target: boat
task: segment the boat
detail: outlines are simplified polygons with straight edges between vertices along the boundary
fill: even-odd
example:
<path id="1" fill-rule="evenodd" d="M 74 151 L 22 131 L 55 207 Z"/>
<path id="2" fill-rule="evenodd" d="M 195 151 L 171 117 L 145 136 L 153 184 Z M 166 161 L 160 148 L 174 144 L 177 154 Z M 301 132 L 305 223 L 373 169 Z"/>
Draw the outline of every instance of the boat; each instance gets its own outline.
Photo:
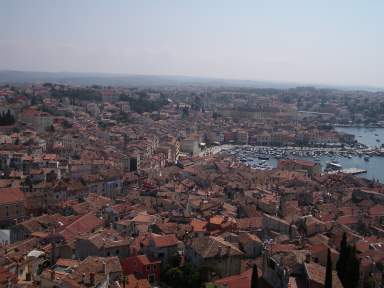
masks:
<path id="1" fill-rule="evenodd" d="M 342 169 L 342 165 L 338 163 L 332 162 L 327 162 L 325 170 L 328 171 L 337 171 Z"/>
<path id="2" fill-rule="evenodd" d="M 376 139 L 376 142 L 380 142 L 380 139 Z"/>
<path id="3" fill-rule="evenodd" d="M 369 161 L 370 157 L 369 156 L 365 156 L 364 159 L 365 161 Z"/>
<path id="4" fill-rule="evenodd" d="M 262 160 L 269 160 L 269 157 L 264 155 L 261 155 L 257 157 L 259 158 L 257 159 Z"/>

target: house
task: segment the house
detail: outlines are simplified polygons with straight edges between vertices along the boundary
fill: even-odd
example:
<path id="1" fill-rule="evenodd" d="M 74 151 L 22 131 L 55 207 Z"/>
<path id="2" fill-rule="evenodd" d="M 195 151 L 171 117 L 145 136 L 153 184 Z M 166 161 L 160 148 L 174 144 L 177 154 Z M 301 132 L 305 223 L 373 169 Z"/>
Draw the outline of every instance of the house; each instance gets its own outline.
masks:
<path id="1" fill-rule="evenodd" d="M 150 288 L 152 287 L 150 283 L 147 279 L 137 279 L 134 274 L 129 274 L 131 275 L 126 276 L 126 278 L 121 281 L 124 283 L 120 285 L 120 287 L 131 288 Z"/>
<path id="2" fill-rule="evenodd" d="M 25 122 L 32 125 L 33 128 L 40 132 L 44 132 L 47 128 L 51 126 L 53 122 L 53 117 L 49 114 L 45 112 L 38 111 L 35 107 L 31 107 L 25 110 L 24 110 L 22 114 L 20 115 L 20 119 Z"/>
<path id="3" fill-rule="evenodd" d="M 15 225 L 11 227 L 11 243 L 22 240 L 32 236 L 33 233 L 40 232 L 48 232 L 58 228 L 62 226 L 61 224 L 59 215 L 52 214 L 54 215 L 43 215 L 26 220 Z"/>
<path id="4" fill-rule="evenodd" d="M 263 258 L 262 271 L 263 278 L 271 287 L 278 288 L 286 288 L 288 284 L 290 275 L 301 275 L 303 268 L 303 264 L 306 260 L 310 261 L 310 252 L 307 250 L 297 250 L 294 244 L 272 244 L 263 254 Z"/>
<path id="5" fill-rule="evenodd" d="M 116 257 L 88 257 L 80 263 L 76 269 L 71 270 L 65 277 L 61 278 L 61 283 L 57 283 L 57 287 L 76 287 L 80 288 L 91 287 L 107 287 L 116 281 L 120 280 L 122 275 L 122 268 L 119 259 Z"/>
<path id="6" fill-rule="evenodd" d="M 0 287 L 14 288 L 16 287 L 17 279 L 16 275 L 3 267 L 0 267 Z"/>
<path id="7" fill-rule="evenodd" d="M 319 176 L 321 172 L 321 168 L 320 164 L 312 161 L 297 159 L 283 159 L 278 161 L 278 166 L 276 167 L 280 170 L 297 171 L 302 171 L 306 173 L 307 175 L 312 176 Z"/>
<path id="8" fill-rule="evenodd" d="M 331 252 L 331 257 L 333 265 L 334 270 L 339 257 L 339 253 L 335 250 L 336 249 L 330 248 L 325 244 L 323 243 L 319 243 L 317 244 L 313 244 L 310 249 L 311 253 L 311 257 L 313 261 L 314 262 L 319 264 L 325 267 L 327 263 L 328 248 Z"/>
<path id="9" fill-rule="evenodd" d="M 123 237 L 116 231 L 112 229 L 104 229 L 106 230 L 101 230 L 88 236 L 78 237 L 75 244 L 75 250 L 76 258 L 82 260 L 89 256 L 110 257 L 110 256 L 125 257 L 129 256 L 129 246 L 131 239 Z"/>
<path id="10" fill-rule="evenodd" d="M 227 216 L 219 215 L 215 215 L 210 218 L 207 225 L 206 226 L 208 231 L 214 232 L 217 231 L 223 232 L 226 231 L 231 231 L 235 229 L 236 225 L 236 223 L 234 219 Z"/>
<path id="11" fill-rule="evenodd" d="M 160 267 L 161 261 L 157 260 L 151 260 L 145 255 L 135 255 L 137 256 L 132 256 L 121 260 L 122 269 L 124 274 L 127 275 L 134 274 L 137 279 L 147 279 L 151 283 L 158 281 L 160 278 Z"/>
<path id="12" fill-rule="evenodd" d="M 305 232 L 307 236 L 312 236 L 316 234 L 325 232 L 327 228 L 325 223 L 322 221 L 313 216 L 309 215 L 310 216 L 304 216 L 299 219 L 299 223 L 301 223 L 301 227 L 303 227 Z"/>
<path id="13" fill-rule="evenodd" d="M 88 214 L 82 216 L 69 225 L 63 230 L 59 233 L 68 241 L 74 241 L 77 237 L 87 233 L 93 232 L 98 228 L 99 228 L 103 225 L 103 221 L 97 217 L 92 213 L 88 213 Z"/>
<path id="14" fill-rule="evenodd" d="M 213 284 L 218 288 L 251 288 L 252 276 L 252 269 L 249 269 L 237 275 L 230 276 L 220 279 L 214 281 Z"/>
<path id="15" fill-rule="evenodd" d="M 141 232 L 148 232 L 148 230 L 149 226 L 154 224 L 156 220 L 156 217 L 152 215 L 149 215 L 145 212 L 137 214 L 137 215 L 131 219 L 123 219 L 115 223 L 116 229 L 118 231 L 127 235 L 133 236 L 137 235 Z"/>
<path id="16" fill-rule="evenodd" d="M 199 143 L 199 139 L 192 137 L 191 138 L 187 138 L 181 141 L 181 151 L 188 154 L 195 155 L 199 153 L 200 152 Z"/>
<path id="17" fill-rule="evenodd" d="M 238 231 L 247 231 L 253 233 L 255 233 L 261 230 L 263 226 L 263 217 L 257 217 L 259 216 L 255 217 L 243 218 L 237 219 L 237 227 Z"/>
<path id="18" fill-rule="evenodd" d="M 266 214 L 263 214 L 262 225 L 264 229 L 268 229 L 271 230 L 284 234 L 289 235 L 291 231 L 290 230 L 291 225 L 287 222 L 284 220 L 277 217 Z"/>
<path id="19" fill-rule="evenodd" d="M 186 258 L 196 267 L 207 267 L 214 270 L 219 277 L 224 277 L 241 273 L 240 272 L 240 261 L 244 254 L 243 252 L 239 250 L 236 246 L 220 237 L 209 236 L 192 238 L 186 249 Z"/>
<path id="20" fill-rule="evenodd" d="M 206 227 L 208 222 L 203 220 L 198 220 L 200 219 L 193 218 L 190 223 L 190 224 L 192 227 L 192 233 L 193 233 L 195 237 L 199 237 L 203 236 L 207 234 L 207 229 Z"/>
<path id="21" fill-rule="evenodd" d="M 239 238 L 238 236 L 239 244 L 239 245 L 247 258 L 248 257 L 254 258 L 260 255 L 262 251 L 262 242 L 259 237 L 253 234 L 247 233 L 240 233 Z"/>
<path id="22" fill-rule="evenodd" d="M 184 252 L 184 244 L 176 238 L 175 234 L 163 235 L 159 235 L 152 233 L 150 235 L 148 248 L 148 255 L 156 259 L 162 260 L 162 265 L 166 265 L 171 257 L 177 254 Z"/>
<path id="23" fill-rule="evenodd" d="M 5 227 L 9 225 L 23 220 L 25 216 L 25 200 L 24 193 L 18 188 L 6 187 L 8 188 L 0 188 L 0 227 Z"/>

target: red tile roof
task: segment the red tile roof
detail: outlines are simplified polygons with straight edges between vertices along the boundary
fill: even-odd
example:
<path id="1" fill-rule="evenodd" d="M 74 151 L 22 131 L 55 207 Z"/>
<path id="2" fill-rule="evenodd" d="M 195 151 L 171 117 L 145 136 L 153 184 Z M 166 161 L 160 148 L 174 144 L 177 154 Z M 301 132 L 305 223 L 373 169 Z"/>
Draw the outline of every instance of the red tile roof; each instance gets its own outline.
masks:
<path id="1" fill-rule="evenodd" d="M 309 280 L 319 284 L 319 285 L 323 285 L 325 281 L 325 277 L 326 271 L 325 267 L 315 263 L 304 263 L 305 267 L 305 271 Z M 337 275 L 337 271 L 332 271 L 333 276 L 332 287 L 335 288 L 341 288 L 343 287 Z"/>
<path id="2" fill-rule="evenodd" d="M 137 256 L 133 256 L 123 259 L 121 262 L 122 267 L 125 274 L 131 274 L 136 273 L 139 268 L 137 265 L 137 263 L 142 263 L 140 264 L 144 266 L 151 264 L 159 264 L 162 262 L 157 260 L 156 261 L 152 261 L 145 255 L 135 255 Z"/>
<path id="3" fill-rule="evenodd" d="M 207 223 L 208 222 L 204 221 L 197 219 L 195 219 L 195 218 L 191 220 L 191 223 L 190 223 L 193 228 L 193 231 L 196 232 L 202 232 L 206 231 L 206 227 Z"/>
<path id="4" fill-rule="evenodd" d="M 305 160 L 297 159 L 294 159 L 290 160 L 280 160 L 280 162 L 281 164 L 294 163 L 298 165 L 311 168 L 316 166 L 317 164 L 316 162 Z"/>
<path id="5" fill-rule="evenodd" d="M 252 269 L 250 269 L 245 271 L 238 275 L 235 275 L 227 277 L 214 281 L 215 286 L 216 285 L 220 285 L 224 286 L 228 288 L 250 288 L 251 286 L 252 273 Z"/>
<path id="6" fill-rule="evenodd" d="M 24 193 L 18 188 L 0 188 L 0 205 L 10 204 L 24 201 Z"/>
<path id="7" fill-rule="evenodd" d="M 174 234 L 164 235 L 160 235 L 152 234 L 152 237 L 151 237 L 154 243 L 155 247 L 160 248 L 174 246 L 179 245 L 177 244 L 181 243 L 176 237 Z"/>
<path id="8" fill-rule="evenodd" d="M 59 258 L 56 263 L 56 265 L 64 267 L 73 267 L 77 265 L 79 265 L 80 261 L 71 259 Z"/>
<path id="9" fill-rule="evenodd" d="M 146 279 L 138 279 L 132 274 L 130 275 L 128 275 L 127 284 L 120 286 L 124 286 L 126 288 L 151 288 L 151 286 L 148 280 Z"/>
<path id="10" fill-rule="evenodd" d="M 89 213 L 79 218 L 71 224 L 69 225 L 62 231 L 59 233 L 68 241 L 76 240 L 75 239 L 76 237 L 82 234 L 89 233 L 93 230 L 103 225 L 103 221 L 97 217 L 93 214 Z"/>

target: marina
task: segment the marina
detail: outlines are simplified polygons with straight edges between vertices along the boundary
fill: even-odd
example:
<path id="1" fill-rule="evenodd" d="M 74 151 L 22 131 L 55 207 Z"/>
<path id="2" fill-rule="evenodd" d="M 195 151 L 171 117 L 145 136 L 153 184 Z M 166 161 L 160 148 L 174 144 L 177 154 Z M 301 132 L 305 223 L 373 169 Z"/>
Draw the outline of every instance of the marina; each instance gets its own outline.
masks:
<path id="1" fill-rule="evenodd" d="M 361 145 L 338 147 L 273 147 L 265 146 L 235 145 L 226 145 L 215 147 L 215 152 L 224 152 L 234 157 L 245 164 L 254 169 L 265 170 L 270 170 L 276 167 L 279 159 L 295 159 L 310 160 L 320 164 L 323 172 L 334 173 L 341 172 L 353 175 L 358 175 L 370 179 L 376 179 L 384 183 L 384 170 L 381 168 L 384 167 L 384 149 L 378 145 L 375 139 L 380 138 L 384 139 L 384 128 L 364 128 L 342 127 L 342 132 L 350 133 L 355 135 L 356 139 Z"/>

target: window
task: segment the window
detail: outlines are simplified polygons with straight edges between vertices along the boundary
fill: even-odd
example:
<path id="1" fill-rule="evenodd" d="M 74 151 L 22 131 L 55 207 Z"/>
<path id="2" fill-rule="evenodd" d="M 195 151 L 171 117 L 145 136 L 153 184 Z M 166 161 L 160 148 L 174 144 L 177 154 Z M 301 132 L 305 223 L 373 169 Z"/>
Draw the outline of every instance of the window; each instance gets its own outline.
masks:
<path id="1" fill-rule="evenodd" d="M 119 250 L 117 249 L 115 253 L 117 255 L 119 255 Z"/>

